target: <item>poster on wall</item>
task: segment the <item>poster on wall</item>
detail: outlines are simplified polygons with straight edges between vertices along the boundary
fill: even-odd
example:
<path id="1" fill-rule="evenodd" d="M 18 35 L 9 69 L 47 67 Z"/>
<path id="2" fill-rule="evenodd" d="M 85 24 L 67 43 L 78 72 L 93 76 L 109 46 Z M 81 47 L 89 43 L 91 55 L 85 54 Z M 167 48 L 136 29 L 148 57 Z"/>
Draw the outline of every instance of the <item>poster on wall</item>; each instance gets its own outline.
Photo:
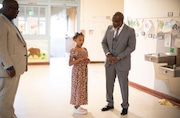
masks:
<path id="1" fill-rule="evenodd" d="M 38 25 L 39 27 L 38 22 L 38 18 L 36 17 L 29 17 L 27 21 L 29 21 L 27 23 L 28 29 L 28 33 L 31 35 L 37 35 L 38 33 Z"/>
<path id="2" fill-rule="evenodd" d="M 142 34 L 140 35 L 146 38 L 144 39 L 151 39 L 149 38 L 153 39 L 157 38 L 160 39 L 158 38 L 162 39 L 159 36 L 157 37 L 158 34 L 163 33 L 170 33 L 175 36 L 178 36 L 179 38 L 180 32 L 180 22 L 178 18 L 178 20 L 176 19 L 163 18 L 159 19 L 158 18 L 146 19 L 131 18 L 127 18 L 127 23 L 129 26 L 134 28 L 137 34 Z M 166 43 L 167 48 L 169 45 L 169 43 Z"/>
<path id="3" fill-rule="evenodd" d="M 49 62 L 48 46 L 48 40 L 26 40 L 28 49 L 28 62 Z M 40 42 L 42 43 L 39 43 Z"/>

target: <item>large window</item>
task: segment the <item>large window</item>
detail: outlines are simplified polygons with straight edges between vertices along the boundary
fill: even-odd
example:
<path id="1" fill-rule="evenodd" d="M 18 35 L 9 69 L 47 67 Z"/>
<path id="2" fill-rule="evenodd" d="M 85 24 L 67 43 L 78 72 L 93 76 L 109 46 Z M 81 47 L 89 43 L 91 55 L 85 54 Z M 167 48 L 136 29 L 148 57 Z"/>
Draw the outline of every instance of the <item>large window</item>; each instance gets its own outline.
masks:
<path id="1" fill-rule="evenodd" d="M 46 22 L 47 16 L 47 7 L 43 6 L 20 6 L 19 10 L 18 21 L 18 27 L 20 31 L 23 35 L 30 35 L 28 36 L 35 35 L 39 35 L 44 36 L 42 35 L 47 35 L 47 26 L 46 24 L 47 20 Z"/>

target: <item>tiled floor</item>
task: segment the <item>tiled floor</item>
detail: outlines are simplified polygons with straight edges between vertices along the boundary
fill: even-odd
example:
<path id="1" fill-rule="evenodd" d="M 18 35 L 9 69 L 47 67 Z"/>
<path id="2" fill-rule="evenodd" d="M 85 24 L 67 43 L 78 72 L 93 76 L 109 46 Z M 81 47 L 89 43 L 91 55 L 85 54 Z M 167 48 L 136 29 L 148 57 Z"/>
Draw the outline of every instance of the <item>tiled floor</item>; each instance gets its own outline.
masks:
<path id="1" fill-rule="evenodd" d="M 70 99 L 71 77 L 71 67 L 69 67 L 66 58 L 59 58 L 53 59 L 52 57 L 50 66 L 46 65 L 34 66 L 29 66 L 29 71 L 22 76 L 18 90 L 15 103 L 15 108 L 18 118 L 180 118 L 180 108 L 161 105 L 158 103 L 159 99 L 150 95 L 130 87 L 129 94 L 130 98 L 129 99 L 130 104 L 129 111 L 128 115 L 124 116 L 120 116 L 121 108 L 120 106 L 121 102 L 121 96 L 119 88 L 118 82 L 115 83 L 114 97 L 115 101 L 115 109 L 110 111 L 105 112 L 101 112 L 101 108 L 106 104 L 105 95 L 105 87 L 104 64 L 89 64 L 89 75 L 88 88 L 89 100 L 88 105 L 82 106 L 88 109 L 89 113 L 86 115 L 81 115 L 73 114 L 73 106 L 69 104 Z"/>

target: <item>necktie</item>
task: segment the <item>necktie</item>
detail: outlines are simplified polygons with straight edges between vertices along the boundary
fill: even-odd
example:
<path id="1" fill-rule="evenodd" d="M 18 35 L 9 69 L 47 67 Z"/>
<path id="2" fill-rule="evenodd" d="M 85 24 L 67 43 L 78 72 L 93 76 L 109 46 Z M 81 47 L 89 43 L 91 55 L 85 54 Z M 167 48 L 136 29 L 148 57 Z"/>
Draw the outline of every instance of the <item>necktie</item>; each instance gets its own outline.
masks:
<path id="1" fill-rule="evenodd" d="M 115 34 L 114 39 L 113 37 L 112 48 L 112 52 L 114 56 L 115 54 L 115 46 L 116 48 L 118 34 L 119 28 L 117 28 Z"/>
<path id="2" fill-rule="evenodd" d="M 119 26 L 116 30 L 116 33 L 114 39 L 117 39 L 119 30 Z"/>

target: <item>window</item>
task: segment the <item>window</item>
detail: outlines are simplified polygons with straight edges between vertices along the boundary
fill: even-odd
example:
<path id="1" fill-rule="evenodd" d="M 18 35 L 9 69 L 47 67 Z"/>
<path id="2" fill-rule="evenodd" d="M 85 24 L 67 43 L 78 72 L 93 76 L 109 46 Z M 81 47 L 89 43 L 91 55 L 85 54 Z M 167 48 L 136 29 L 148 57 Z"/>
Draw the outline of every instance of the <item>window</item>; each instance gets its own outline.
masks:
<path id="1" fill-rule="evenodd" d="M 43 6 L 20 6 L 19 11 L 20 11 L 18 17 L 18 27 L 20 31 L 23 35 L 27 35 L 31 36 L 36 35 L 40 36 L 38 35 L 44 36 L 42 35 L 47 35 L 47 26 L 46 24 L 47 20 L 46 22 L 47 12 L 47 7 Z"/>
<path id="2" fill-rule="evenodd" d="M 2 8 L 2 4 L 0 4 L 0 10 Z"/>

